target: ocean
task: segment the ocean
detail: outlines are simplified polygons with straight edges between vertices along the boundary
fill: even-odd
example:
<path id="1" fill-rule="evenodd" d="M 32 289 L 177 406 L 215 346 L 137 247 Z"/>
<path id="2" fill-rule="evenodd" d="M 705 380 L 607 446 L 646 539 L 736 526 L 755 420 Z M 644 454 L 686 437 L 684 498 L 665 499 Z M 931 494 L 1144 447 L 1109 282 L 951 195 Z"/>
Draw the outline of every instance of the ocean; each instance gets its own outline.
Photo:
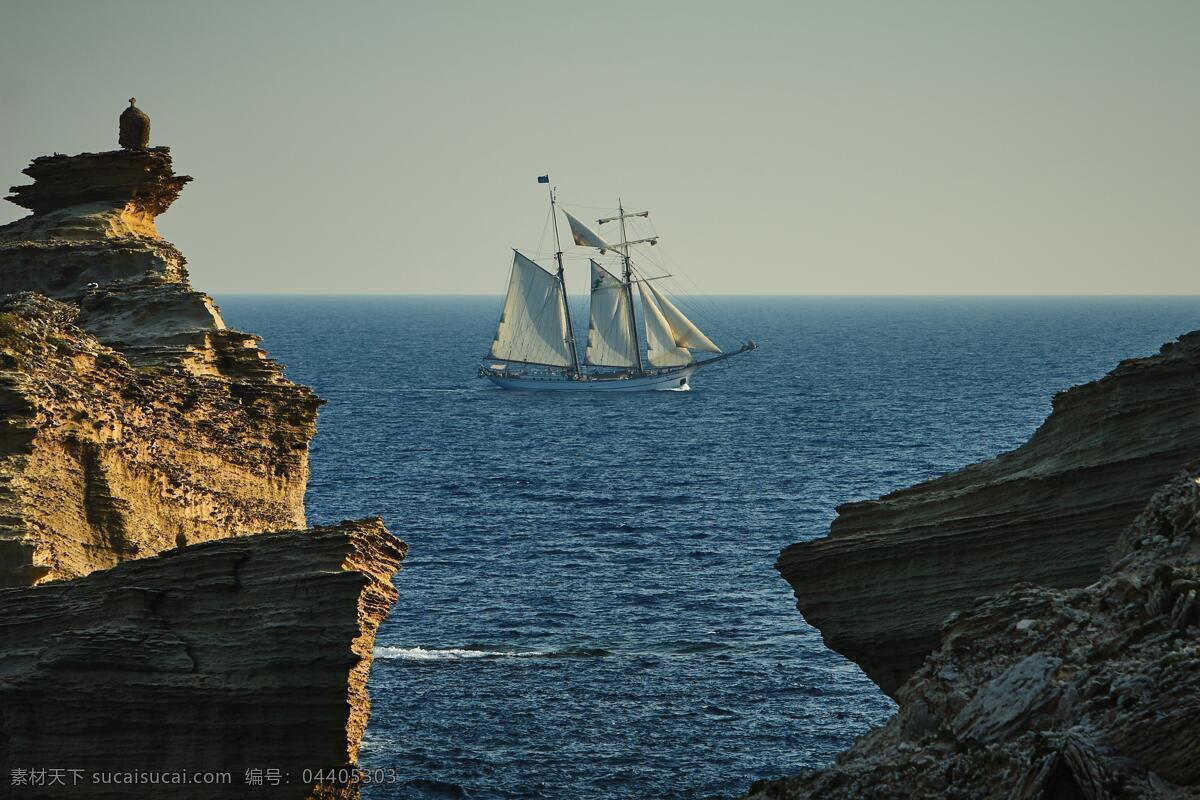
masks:
<path id="1" fill-rule="evenodd" d="M 509 393 L 474 376 L 500 313 L 500 297 L 362 297 L 230 296 L 217 299 L 229 324 L 256 333 L 293 380 L 312 386 L 326 401 L 312 449 L 308 507 L 310 524 L 379 515 L 411 548 L 397 582 L 401 599 L 378 635 L 370 683 L 373 710 L 360 761 L 386 782 L 364 788 L 366 798 L 709 798 L 738 796 L 756 779 L 778 777 L 825 764 L 895 707 L 854 665 L 828 650 L 796 610 L 790 588 L 772 568 L 779 551 L 792 542 L 822 536 L 840 503 L 879 495 L 1020 445 L 1048 414 L 1053 393 L 1101 376 L 1124 358 L 1154 353 L 1162 343 L 1200 326 L 1200 298 L 716 298 L 727 327 L 759 340 L 762 349 L 695 375 L 692 391 L 617 395 Z"/>

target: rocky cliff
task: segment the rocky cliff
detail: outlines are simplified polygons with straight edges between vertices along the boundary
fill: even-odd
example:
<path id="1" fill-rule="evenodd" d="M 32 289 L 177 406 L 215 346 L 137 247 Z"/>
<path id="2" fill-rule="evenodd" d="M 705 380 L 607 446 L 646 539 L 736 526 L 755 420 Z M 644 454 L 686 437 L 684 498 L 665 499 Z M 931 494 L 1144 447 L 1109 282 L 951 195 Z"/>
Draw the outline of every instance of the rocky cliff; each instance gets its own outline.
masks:
<path id="1" fill-rule="evenodd" d="M 1200 601 L 1200 468 L 1194 465 L 1155 494 L 1143 513 L 1120 537 L 1117 563 L 1087 587 L 1058 590 L 1022 584 L 996 596 L 979 599 L 940 629 L 940 645 L 897 693 L 901 711 L 885 725 L 862 738 L 830 768 L 751 788 L 752 798 L 821 798 L 827 800 L 870 798 L 993 798 L 1009 800 L 1114 800 L 1118 798 L 1200 798 Z"/>
<path id="2" fill-rule="evenodd" d="M 354 786 L 321 780 L 316 773 L 353 765 L 370 708 L 365 687 L 376 629 L 397 597 L 390 581 L 404 555 L 404 547 L 375 520 L 307 531 L 240 537 L 186 547 L 72 580 L 0 592 L 0 782 L 12 783 L 14 796 L 109 798 L 164 796 L 179 798 L 354 796 Z M 228 783 L 163 786 L 116 784 L 110 775 L 177 773 L 228 773 Z M 247 770 L 279 771 L 260 786 L 247 785 Z M 63 785 L 49 786 L 45 771 L 60 770 Z"/>
<path id="3" fill-rule="evenodd" d="M 1026 444 L 1001 456 L 875 500 L 842 505 L 827 537 L 790 546 L 781 554 L 776 567 L 793 587 L 802 613 L 821 632 L 827 645 L 856 662 L 891 696 L 939 643 L 939 625 L 952 612 L 968 608 L 977 597 L 1004 592 L 1020 581 L 1055 588 L 1083 587 L 1100 577 L 1119 532 L 1133 520 L 1155 489 L 1200 453 L 1200 331 L 1165 346 L 1156 356 L 1126 361 L 1102 379 L 1056 395 L 1052 413 Z"/>
<path id="4" fill-rule="evenodd" d="M 35 183 L 14 188 L 10 200 L 34 212 L 0 230 L 0 342 L 0 588 L 76 576 L 181 545 L 245 533 L 303 527 L 308 449 L 320 400 L 308 389 L 289 382 L 257 346 L 256 337 L 226 328 L 212 299 L 190 287 L 182 254 L 157 234 L 155 221 L 191 178 L 174 174 L 168 148 L 38 158 L 25 171 Z"/>
<path id="5" fill-rule="evenodd" d="M 25 172 L 35 180 L 8 198 L 34 213 L 0 229 L 0 781 L 4 797 L 358 797 L 350 775 L 369 714 L 366 686 L 375 631 L 397 596 L 390 582 L 406 549 L 375 520 L 304 532 L 304 496 L 318 400 L 310 390 L 287 381 L 251 335 L 227 329 L 211 299 L 189 286 L 184 257 L 156 230 L 156 220 L 191 178 L 175 175 L 167 148 L 153 148 L 37 158 Z"/>

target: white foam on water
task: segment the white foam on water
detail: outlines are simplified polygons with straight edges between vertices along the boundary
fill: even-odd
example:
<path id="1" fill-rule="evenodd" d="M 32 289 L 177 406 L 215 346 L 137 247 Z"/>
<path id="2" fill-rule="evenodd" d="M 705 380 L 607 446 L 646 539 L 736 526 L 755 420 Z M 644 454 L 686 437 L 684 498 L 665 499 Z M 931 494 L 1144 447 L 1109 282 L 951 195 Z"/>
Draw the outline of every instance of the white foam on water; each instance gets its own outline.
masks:
<path id="1" fill-rule="evenodd" d="M 374 657 L 388 659 L 421 660 L 448 660 L 482 658 L 531 657 L 548 655 L 547 651 L 495 651 L 453 648 L 441 649 L 427 649 L 419 646 L 406 648 L 390 647 L 375 647 Z"/>

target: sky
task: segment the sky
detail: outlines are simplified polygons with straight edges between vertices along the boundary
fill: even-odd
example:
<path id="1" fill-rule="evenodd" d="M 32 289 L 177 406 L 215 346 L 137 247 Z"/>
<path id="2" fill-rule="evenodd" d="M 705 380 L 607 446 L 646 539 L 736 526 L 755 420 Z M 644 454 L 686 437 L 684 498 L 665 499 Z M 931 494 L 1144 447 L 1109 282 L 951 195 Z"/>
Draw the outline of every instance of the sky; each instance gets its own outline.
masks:
<path id="1" fill-rule="evenodd" d="M 195 286 L 211 293 L 503 293 L 514 247 L 546 253 L 547 194 L 535 177 L 549 173 L 562 199 L 593 221 L 621 198 L 628 208 L 648 209 L 662 245 L 651 254 L 713 294 L 1200 294 L 1200 90 L 1200 4 L 1192 0 L 951 2 L 574 0 L 482 2 L 239 2 L 0 0 L 0 187 L 26 182 L 20 171 L 35 155 L 115 149 L 118 117 L 132 95 L 152 119 L 151 144 L 171 146 L 177 171 L 196 178 L 159 222 L 160 232 L 186 253 Z M 572 260 L 568 280 L 583 285 L 583 262 Z M 25 213 L 6 202 L 0 225 Z"/>

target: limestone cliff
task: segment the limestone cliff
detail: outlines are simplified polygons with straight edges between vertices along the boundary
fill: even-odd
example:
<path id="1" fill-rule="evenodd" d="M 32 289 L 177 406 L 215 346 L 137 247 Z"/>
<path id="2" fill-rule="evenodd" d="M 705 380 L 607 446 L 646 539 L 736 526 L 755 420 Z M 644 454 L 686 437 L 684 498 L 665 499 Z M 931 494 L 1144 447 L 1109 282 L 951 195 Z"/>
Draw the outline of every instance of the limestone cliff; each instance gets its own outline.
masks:
<path id="1" fill-rule="evenodd" d="M 155 218 L 170 206 L 190 177 L 174 175 L 167 147 L 37 158 L 25 171 L 35 183 L 15 188 L 9 199 L 34 213 L 0 229 L 0 296 L 0 310 L 0 588 L 73 577 L 184 544 L 259 531 L 303 527 L 308 448 L 320 402 L 310 390 L 287 381 L 251 335 L 227 329 L 211 299 L 190 287 L 182 254 L 156 233 Z"/>
<path id="2" fill-rule="evenodd" d="M 802 613 L 821 632 L 827 645 L 858 663 L 873 680 L 892 696 L 938 644 L 940 623 L 952 612 L 967 608 L 979 596 L 1004 592 L 1020 581 L 1057 588 L 1083 587 L 1100 577 L 1119 532 L 1131 522 L 1156 488 L 1200 453 L 1200 331 L 1167 345 L 1155 356 L 1123 362 L 1105 378 L 1056 395 L 1052 413 L 1026 444 L 1001 456 L 875 500 L 842 505 L 827 537 L 793 545 L 782 552 L 776 567 L 793 587 Z"/>
<path id="3" fill-rule="evenodd" d="M 884 726 L 863 737 L 831 767 L 786 780 L 755 785 L 751 797 L 836 800 L 927 798 L 972 798 L 1004 800 L 1115 800 L 1119 798 L 1200 798 L 1200 602 L 1200 470 L 1194 465 L 1155 494 L 1143 513 L 1122 537 L 1118 562 L 1088 587 L 1059 590 L 1022 585 L 978 602 L 950 619 L 940 632 L 941 644 L 897 693 L 901 711 Z"/>
<path id="4" fill-rule="evenodd" d="M 309 531 L 247 536 L 196 545 L 129 562 L 77 579 L 0 592 L 0 786 L 12 786 L 13 796 L 102 798 L 357 797 L 353 784 L 314 780 L 312 772 L 353 765 L 370 708 L 365 687 L 376 629 L 397 597 L 390 582 L 406 550 L 376 519 Z M 115 774 L 223 773 L 229 782 L 169 786 L 116 784 L 105 775 Z M 247 786 L 247 770 L 270 771 L 263 786 Z M 62 770 L 63 785 L 51 787 L 44 776 L 46 770 Z M 41 785 L 30 785 L 30 770 L 42 770 Z"/>
<path id="5" fill-rule="evenodd" d="M 191 178 L 175 175 L 166 147 L 38 158 L 25 171 L 35 183 L 13 189 L 12 201 L 34 212 L 0 229 L 0 675 L 0 786 L 26 797 L 198 797 L 354 798 L 359 792 L 344 769 L 331 778 L 313 772 L 354 766 L 369 713 L 366 683 L 376 629 L 397 597 L 390 582 L 406 549 L 376 520 L 302 532 L 309 447 L 320 402 L 310 390 L 287 381 L 251 335 L 227 329 L 211 299 L 190 287 L 183 255 L 158 235 L 155 222 Z M 265 786 L 246 786 L 246 770 L 257 771 Z M 193 781 L 200 772 L 215 776 L 219 783 Z"/>

